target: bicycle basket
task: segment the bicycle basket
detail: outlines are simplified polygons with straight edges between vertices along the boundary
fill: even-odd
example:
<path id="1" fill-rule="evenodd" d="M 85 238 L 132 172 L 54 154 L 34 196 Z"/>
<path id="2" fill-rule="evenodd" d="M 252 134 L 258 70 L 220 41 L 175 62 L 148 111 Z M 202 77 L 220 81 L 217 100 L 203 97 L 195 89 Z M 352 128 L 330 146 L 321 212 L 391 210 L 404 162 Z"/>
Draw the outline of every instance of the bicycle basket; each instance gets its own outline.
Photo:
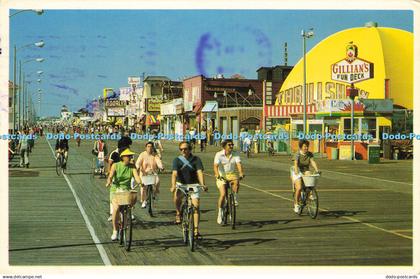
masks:
<path id="1" fill-rule="evenodd" d="M 156 181 L 156 175 L 145 175 L 140 179 L 142 179 L 142 183 L 145 185 L 154 185 Z"/>
<path id="2" fill-rule="evenodd" d="M 119 205 L 127 205 L 134 206 L 137 201 L 137 191 L 123 191 L 121 192 L 115 192 L 113 195 L 113 200 Z"/>
<path id="3" fill-rule="evenodd" d="M 302 177 L 305 187 L 316 187 L 318 181 L 319 175 L 303 175 Z"/>

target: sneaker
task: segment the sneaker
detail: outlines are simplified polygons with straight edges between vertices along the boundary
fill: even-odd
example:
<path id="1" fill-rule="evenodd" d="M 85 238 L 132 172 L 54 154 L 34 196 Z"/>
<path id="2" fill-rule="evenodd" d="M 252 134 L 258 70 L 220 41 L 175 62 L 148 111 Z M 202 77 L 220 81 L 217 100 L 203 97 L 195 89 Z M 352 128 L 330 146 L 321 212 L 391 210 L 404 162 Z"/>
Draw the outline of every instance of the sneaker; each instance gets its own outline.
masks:
<path id="1" fill-rule="evenodd" d="M 117 231 L 113 231 L 111 238 L 112 241 L 116 241 L 118 237 L 117 234 L 118 234 Z"/>
<path id="2" fill-rule="evenodd" d="M 112 215 L 110 215 L 107 220 L 107 221 L 111 222 L 112 220 Z"/>
<path id="3" fill-rule="evenodd" d="M 297 214 L 299 214 L 300 209 L 300 205 L 299 204 L 295 204 L 294 208 L 294 212 Z"/>
<path id="4" fill-rule="evenodd" d="M 142 208 L 146 208 L 147 205 L 147 201 L 144 201 L 141 206 Z"/>
<path id="5" fill-rule="evenodd" d="M 220 226 L 222 224 L 223 220 L 222 213 L 222 209 L 219 209 L 217 220 L 217 222 Z"/>
<path id="6" fill-rule="evenodd" d="M 236 193 L 234 193 L 233 197 L 234 195 L 234 202 L 235 206 L 238 206 L 239 205 L 238 198 L 238 194 Z"/>

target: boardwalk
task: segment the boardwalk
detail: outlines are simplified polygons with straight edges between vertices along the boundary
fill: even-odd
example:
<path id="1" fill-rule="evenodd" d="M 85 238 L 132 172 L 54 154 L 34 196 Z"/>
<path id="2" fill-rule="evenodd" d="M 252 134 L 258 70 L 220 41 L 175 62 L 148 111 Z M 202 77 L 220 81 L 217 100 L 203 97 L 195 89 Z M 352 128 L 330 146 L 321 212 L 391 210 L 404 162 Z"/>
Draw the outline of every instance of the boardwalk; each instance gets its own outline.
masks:
<path id="1" fill-rule="evenodd" d="M 216 224 L 216 212 L 217 191 L 212 173 L 212 161 L 216 149 L 210 148 L 204 153 L 196 152 L 204 162 L 206 174 L 206 183 L 211 190 L 202 197 L 201 231 L 204 238 L 196 252 L 192 253 L 183 246 L 179 227 L 173 224 L 174 210 L 169 191 L 170 172 L 161 175 L 161 193 L 157 207 L 157 216 L 151 219 L 138 205 L 134 211 L 136 219 L 132 252 L 127 252 L 116 243 L 110 242 L 111 224 L 107 221 L 109 208 L 107 191 L 104 180 L 91 175 L 92 156 L 90 152 L 93 143 L 89 141 L 82 142 L 80 149 L 71 141 L 68 173 L 65 177 L 56 175 L 52 150 L 45 139 L 39 139 L 31 156 L 30 169 L 9 168 L 9 199 L 9 265 L 238 265 L 327 265 L 331 266 L 352 265 L 412 265 L 412 161 L 387 161 L 377 165 L 369 165 L 365 162 L 352 162 L 317 160 L 323 171 L 319 189 L 321 213 L 315 221 L 306 216 L 297 216 L 292 211 L 290 184 L 288 176 L 289 156 L 268 157 L 264 154 L 253 155 L 250 159 L 243 158 L 246 175 L 240 193 L 238 213 L 238 228 L 234 230 Z M 177 144 L 165 144 L 164 162 L 167 170 L 171 170 L 171 162 L 177 153 Z M 144 142 L 135 142 L 132 149 L 137 153 L 143 150 Z"/>

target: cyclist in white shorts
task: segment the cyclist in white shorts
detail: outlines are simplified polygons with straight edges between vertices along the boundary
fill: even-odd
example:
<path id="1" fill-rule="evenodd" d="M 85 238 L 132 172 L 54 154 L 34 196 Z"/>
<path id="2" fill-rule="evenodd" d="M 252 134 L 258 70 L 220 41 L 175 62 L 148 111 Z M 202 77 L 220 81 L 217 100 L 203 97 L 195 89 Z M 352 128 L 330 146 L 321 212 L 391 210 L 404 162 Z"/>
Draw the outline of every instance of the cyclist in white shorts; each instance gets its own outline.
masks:
<path id="1" fill-rule="evenodd" d="M 218 211 L 217 223 L 222 225 L 222 209 L 224 200 L 226 194 L 224 185 L 226 184 L 225 180 L 231 184 L 232 189 L 234 196 L 234 201 L 236 206 L 238 206 L 238 202 L 239 180 L 244 178 L 244 174 L 240 158 L 237 152 L 233 152 L 234 145 L 232 140 L 228 139 L 222 142 L 223 150 L 216 153 L 214 160 L 214 171 L 216 179 L 216 184 L 219 190 Z"/>

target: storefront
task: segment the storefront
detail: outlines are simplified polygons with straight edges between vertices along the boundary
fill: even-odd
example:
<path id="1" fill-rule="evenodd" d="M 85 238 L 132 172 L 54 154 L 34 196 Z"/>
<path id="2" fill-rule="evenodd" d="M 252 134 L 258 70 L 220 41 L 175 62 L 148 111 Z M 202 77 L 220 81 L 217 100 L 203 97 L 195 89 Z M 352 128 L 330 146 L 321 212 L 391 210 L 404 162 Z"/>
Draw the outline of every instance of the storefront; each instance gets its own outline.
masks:
<path id="1" fill-rule="evenodd" d="M 126 116 L 126 110 L 127 102 L 116 99 L 107 99 L 105 102 L 105 109 L 107 118 L 107 122 L 108 121 L 114 125 L 123 126 Z"/>
<path id="2" fill-rule="evenodd" d="M 242 107 L 238 108 L 222 108 L 218 110 L 217 115 L 219 131 L 224 135 L 231 135 L 233 139 L 239 137 L 241 128 L 254 128 L 249 130 L 248 131 L 252 134 L 259 129 L 260 122 L 262 113 L 262 107 Z M 239 144 L 238 140 L 234 140 L 235 145 Z"/>
<path id="3" fill-rule="evenodd" d="M 207 101 L 201 111 L 202 115 L 202 121 L 204 126 L 212 131 L 214 131 L 214 130 L 216 126 L 218 108 L 218 104 L 217 101 Z"/>
<path id="4" fill-rule="evenodd" d="M 183 98 L 178 98 L 166 103 L 162 104 L 160 113 L 162 118 L 161 125 L 162 132 L 168 135 L 171 134 L 177 134 L 181 135 L 183 131 L 182 130 L 182 126 L 183 115 L 182 117 L 183 109 Z"/>
<path id="5" fill-rule="evenodd" d="M 348 29 L 334 34 L 323 40 L 306 54 L 306 108 L 307 124 L 306 129 L 309 134 L 320 134 L 324 137 L 313 140 L 310 147 L 311 151 L 321 154 L 326 155 L 329 147 L 339 148 L 349 143 L 345 136 L 351 134 L 351 101 L 349 97 L 350 93 L 356 95 L 354 102 L 354 130 L 353 135 L 359 135 L 361 139 L 355 140 L 356 158 L 367 159 L 365 148 L 369 144 L 382 144 L 382 131 L 406 132 L 410 130 L 394 129 L 396 125 L 394 114 L 401 110 L 407 114 L 413 109 L 413 37 L 412 33 L 393 28 L 377 27 L 370 25 L 365 27 Z M 273 128 L 275 123 L 284 128 L 288 127 L 291 139 L 290 146 L 291 153 L 297 151 L 298 134 L 303 131 L 303 60 L 300 60 L 291 72 L 280 89 L 277 93 L 275 105 L 264 105 L 264 125 Z M 344 137 L 335 137 L 325 138 L 326 133 Z M 366 141 L 362 135 L 370 135 Z"/>

